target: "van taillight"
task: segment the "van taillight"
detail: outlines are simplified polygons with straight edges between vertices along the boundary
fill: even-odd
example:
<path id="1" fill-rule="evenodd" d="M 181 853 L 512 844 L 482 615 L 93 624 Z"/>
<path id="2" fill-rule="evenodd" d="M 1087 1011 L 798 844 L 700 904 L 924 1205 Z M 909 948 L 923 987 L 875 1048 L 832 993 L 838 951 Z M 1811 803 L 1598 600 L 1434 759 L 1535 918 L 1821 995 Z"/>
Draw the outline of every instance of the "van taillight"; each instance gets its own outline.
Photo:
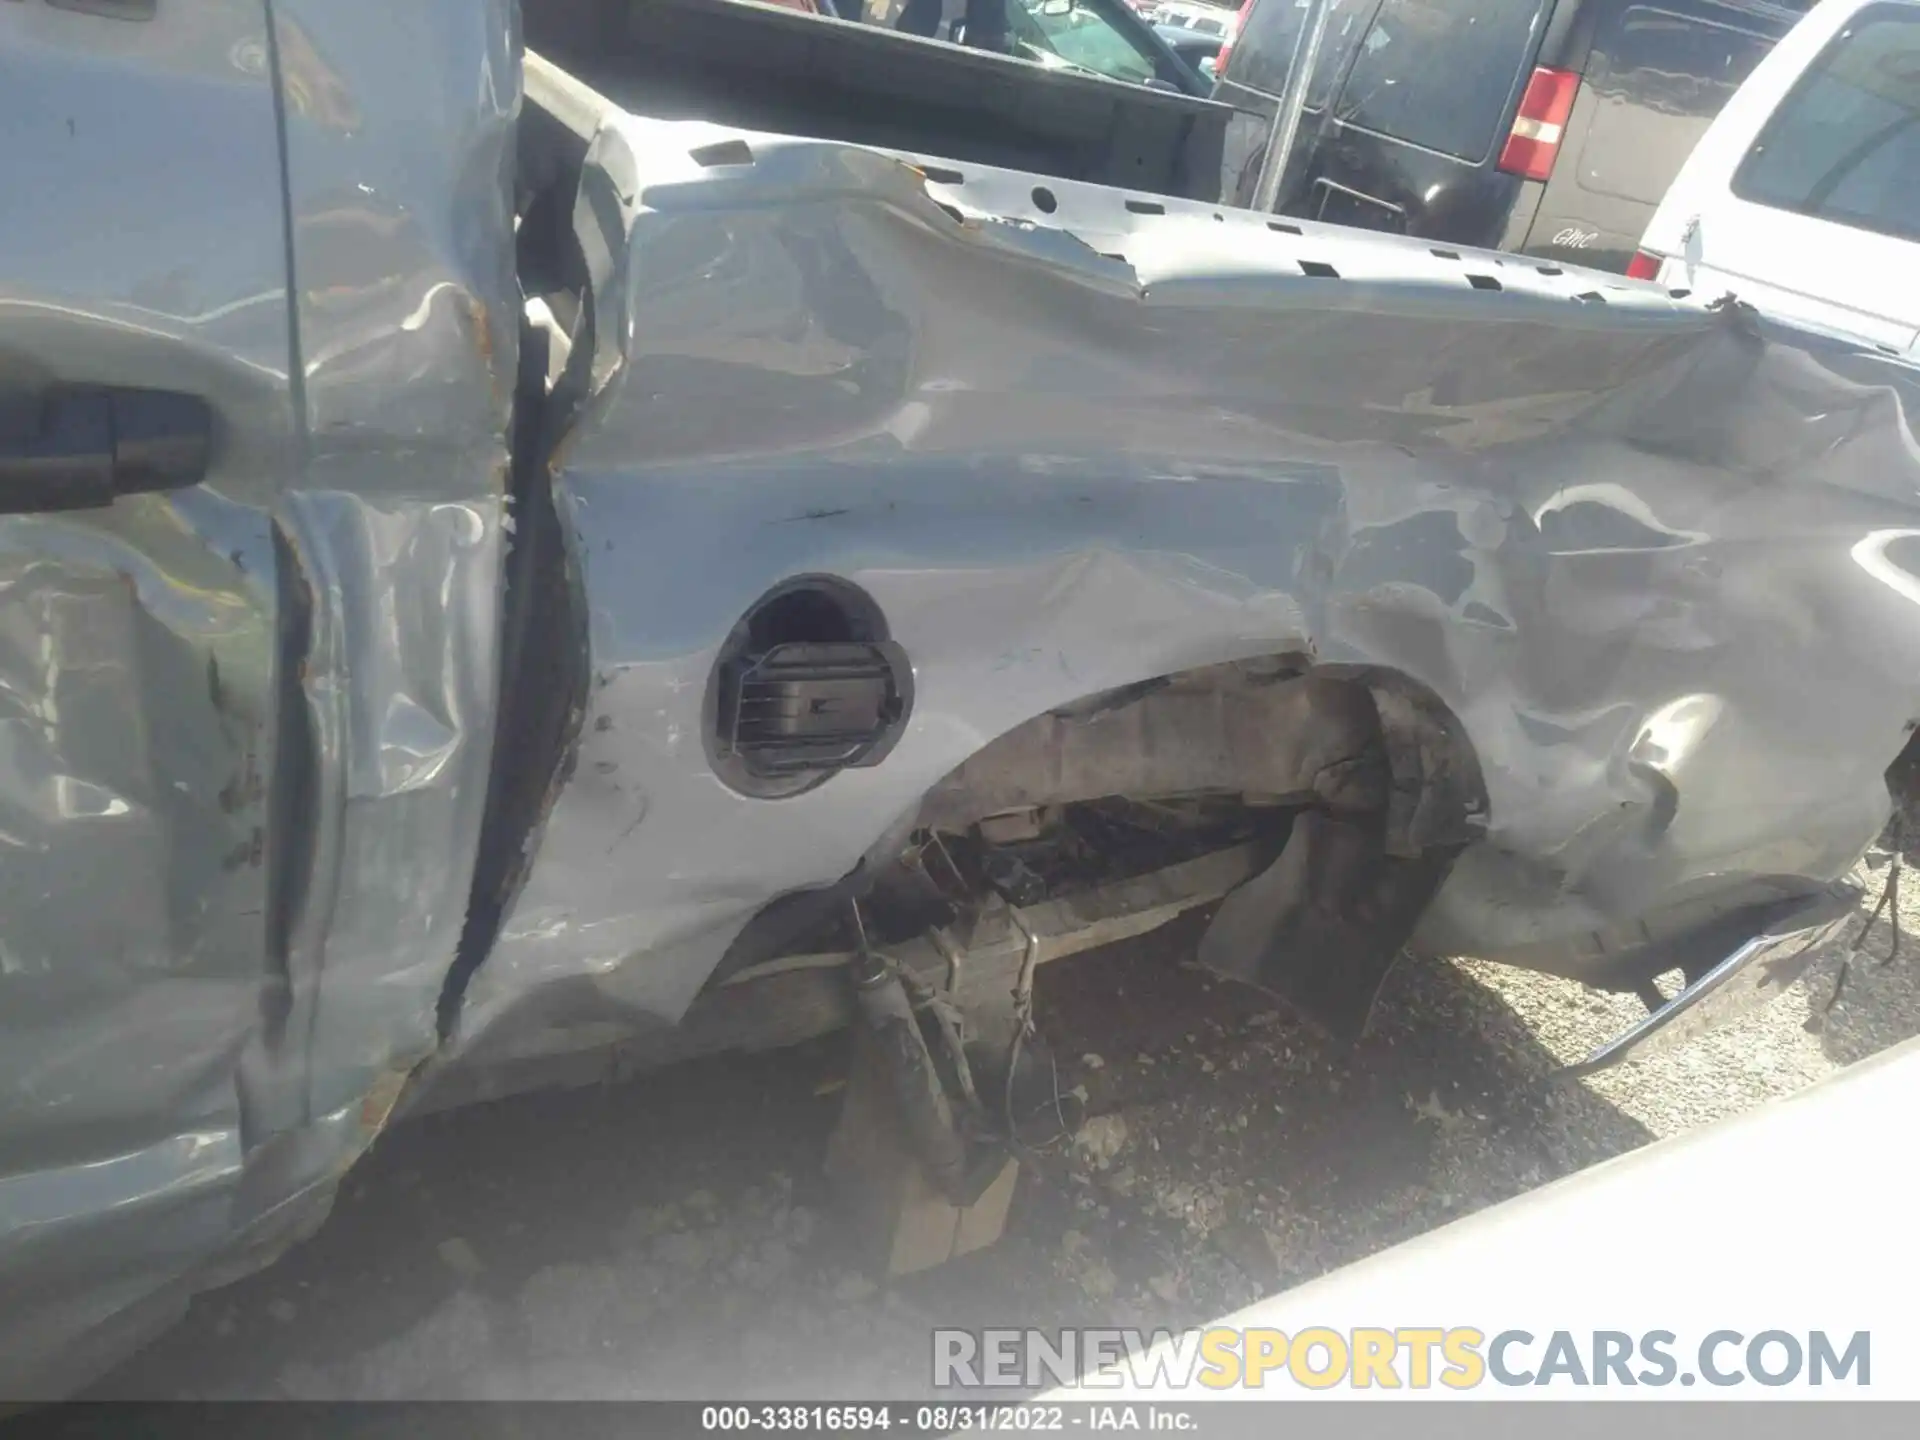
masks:
<path id="1" fill-rule="evenodd" d="M 1498 169 L 1534 180 L 1546 180 L 1550 176 L 1573 104 L 1580 77 L 1573 72 L 1538 66 L 1529 78 L 1510 134 L 1498 160 Z"/>
<path id="2" fill-rule="evenodd" d="M 1658 257 L 1642 251 L 1634 253 L 1626 272 L 1628 277 L 1636 280 L 1651 281 L 1657 279 L 1662 264 Z"/>
<path id="3" fill-rule="evenodd" d="M 1232 29 L 1216 55 L 1214 65 L 1214 79 L 1217 81 L 1225 76 L 1229 58 L 1239 35 L 1243 32 L 1256 0 L 1242 0 Z"/>

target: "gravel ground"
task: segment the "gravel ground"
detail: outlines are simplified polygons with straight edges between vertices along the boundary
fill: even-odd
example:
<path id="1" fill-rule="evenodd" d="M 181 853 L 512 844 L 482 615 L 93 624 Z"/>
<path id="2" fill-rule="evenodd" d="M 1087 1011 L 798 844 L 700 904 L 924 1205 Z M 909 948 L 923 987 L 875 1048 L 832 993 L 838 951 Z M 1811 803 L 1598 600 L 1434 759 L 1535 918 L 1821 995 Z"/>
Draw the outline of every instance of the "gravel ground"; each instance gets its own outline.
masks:
<path id="1" fill-rule="evenodd" d="M 330 1223 L 268 1271 L 199 1300 L 185 1323 L 99 1386 L 98 1396 L 493 1397 L 910 1397 L 927 1389 L 933 1325 L 1182 1325 L 1199 1322 L 1569 1172 L 1795 1090 L 1920 1031 L 1920 974 L 1911 955 L 1887 967 L 1861 963 L 1830 1014 L 1837 952 L 1773 1005 L 1683 1049 L 1576 1082 L 1554 1073 L 1641 1013 L 1637 1002 L 1477 962 L 1402 964 L 1390 977 L 1368 1038 L 1344 1052 L 1245 990 L 1214 983 L 1186 965 L 1198 929 L 1189 924 L 1041 971 L 1038 1015 L 1086 1093 L 1089 1118 L 1070 1147 L 1023 1174 L 1007 1236 L 996 1246 L 925 1274 L 878 1285 L 863 1270 L 818 1169 L 846 1060 L 842 1043 L 698 1064 L 605 1089 L 524 1097 L 410 1123 L 385 1138 L 349 1183 Z M 1903 904 L 1908 933 L 1920 933 L 1920 904 Z"/>

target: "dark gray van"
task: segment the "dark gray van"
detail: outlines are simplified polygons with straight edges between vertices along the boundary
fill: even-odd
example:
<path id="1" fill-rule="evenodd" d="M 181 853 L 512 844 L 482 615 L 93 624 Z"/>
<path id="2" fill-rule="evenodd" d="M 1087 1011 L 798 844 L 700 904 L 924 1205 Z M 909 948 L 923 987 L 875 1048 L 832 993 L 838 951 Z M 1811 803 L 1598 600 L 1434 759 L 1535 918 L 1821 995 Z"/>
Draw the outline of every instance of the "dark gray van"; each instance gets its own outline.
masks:
<path id="1" fill-rule="evenodd" d="M 1617 271 L 1628 271 L 1638 238 L 1693 145 L 1738 85 L 1813 0 L 1333 0 L 1331 13 L 1278 208 L 1282 213 L 1461 244 L 1505 249 Z M 1215 99 L 1235 106 L 1223 160 L 1222 198 L 1249 204 L 1307 5 L 1305 0 L 1246 0 L 1237 39 L 1217 61 Z"/>

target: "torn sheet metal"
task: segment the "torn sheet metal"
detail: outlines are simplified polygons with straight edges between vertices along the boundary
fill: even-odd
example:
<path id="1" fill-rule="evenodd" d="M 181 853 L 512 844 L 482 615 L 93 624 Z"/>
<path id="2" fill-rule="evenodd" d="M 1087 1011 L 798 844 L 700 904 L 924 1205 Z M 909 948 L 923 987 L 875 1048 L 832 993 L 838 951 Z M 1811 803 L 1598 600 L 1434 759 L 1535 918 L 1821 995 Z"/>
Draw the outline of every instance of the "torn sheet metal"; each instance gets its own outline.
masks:
<path id="1" fill-rule="evenodd" d="M 1412 677 L 1451 708 L 1478 753 L 1489 798 L 1485 827 L 1423 919 L 1421 944 L 1440 951 L 1545 958 L 1660 908 L 1782 874 L 1822 883 L 1847 871 L 1889 812 L 1882 774 L 1920 705 L 1914 369 L 1851 344 L 1594 273 L 938 161 L 622 115 L 596 138 L 578 212 L 589 253 L 603 256 L 594 395 L 556 470 L 592 632 L 589 710 L 525 889 L 467 996 L 463 1042 L 483 1058 L 566 1048 L 581 1016 L 644 1028 L 680 1017 L 745 919 L 777 895 L 841 878 L 953 767 L 1025 719 L 1093 693 L 1227 659 L 1291 652 Z M 775 582 L 807 573 L 844 577 L 871 594 L 914 663 L 914 716 L 888 760 L 776 803 L 743 798 L 715 781 L 701 743 L 706 679 L 729 627 Z"/>
<path id="2" fill-rule="evenodd" d="M 439 0 L 409 7 L 410 44 L 395 45 L 386 8 L 354 0 L 196 0 L 136 21 L 43 6 L 0 6 L 0 179 L 45 203 L 0 206 L 0 394 L 33 395 L 54 382 L 140 385 L 202 396 L 216 415 L 216 448 L 203 486 L 57 515 L 0 517 L 0 1295 L 0 1400 L 59 1393 L 173 1318 L 192 1290 L 271 1256 L 320 1218 L 335 1180 L 384 1125 L 405 1074 L 434 1044 L 433 1002 L 461 928 L 491 738 L 506 429 L 517 332 L 509 181 L 519 68 L 510 0 Z"/>
<path id="3" fill-rule="evenodd" d="M 516 6 L 509 0 L 436 0 L 409 19 L 419 43 L 391 44 L 388 11 L 374 0 L 273 0 L 287 105 L 288 166 L 308 442 L 304 491 L 279 515 L 313 595 L 310 653 L 302 687 L 310 710 L 316 797 L 330 824 L 315 856 L 293 947 L 314 988 L 308 1107 L 317 1115 L 356 1103 L 388 1073 L 425 1059 L 437 1041 L 434 1010 L 464 919 L 491 758 L 508 467 L 506 440 L 517 366 L 519 299 L 512 247 L 513 139 L 521 95 Z"/>

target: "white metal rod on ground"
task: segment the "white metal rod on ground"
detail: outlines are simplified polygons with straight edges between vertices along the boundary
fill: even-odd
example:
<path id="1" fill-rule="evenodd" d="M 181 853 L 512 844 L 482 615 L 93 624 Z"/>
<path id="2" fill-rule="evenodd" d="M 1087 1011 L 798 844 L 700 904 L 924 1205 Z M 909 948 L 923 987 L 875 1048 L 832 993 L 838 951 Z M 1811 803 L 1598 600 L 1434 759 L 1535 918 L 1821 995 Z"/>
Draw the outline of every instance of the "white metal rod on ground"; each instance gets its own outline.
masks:
<path id="1" fill-rule="evenodd" d="M 1277 104 L 1262 167 L 1250 208 L 1268 214 L 1278 207 L 1280 187 L 1288 159 L 1294 147 L 1331 7 L 1330 0 L 1303 0 L 1308 11 L 1298 35 L 1284 90 Z"/>

